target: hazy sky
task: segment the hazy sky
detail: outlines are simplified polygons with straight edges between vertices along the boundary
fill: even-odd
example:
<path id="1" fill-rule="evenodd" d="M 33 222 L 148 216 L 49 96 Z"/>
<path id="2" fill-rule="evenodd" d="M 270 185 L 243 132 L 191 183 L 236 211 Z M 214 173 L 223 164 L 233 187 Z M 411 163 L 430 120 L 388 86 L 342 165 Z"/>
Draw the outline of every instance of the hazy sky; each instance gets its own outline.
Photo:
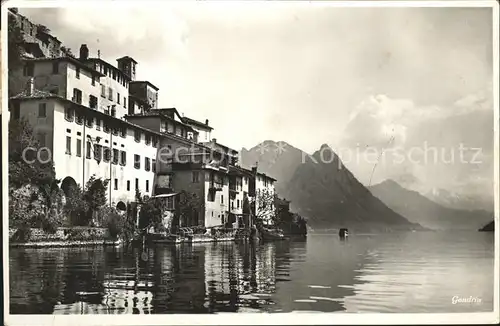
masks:
<path id="1" fill-rule="evenodd" d="M 490 162 L 475 169 L 473 181 L 487 187 L 493 176 L 492 163 L 493 134 L 492 87 L 492 20 L 490 8 L 347 8 L 276 4 L 265 6 L 223 3 L 218 5 L 197 2 L 187 5 L 159 6 L 157 1 L 154 6 L 130 7 L 88 7 L 57 9 L 21 9 L 20 12 L 37 22 L 47 25 L 60 40 L 77 55 L 81 43 L 87 44 L 93 57 L 100 48 L 102 58 L 115 64 L 118 57 L 129 55 L 138 61 L 138 79 L 151 81 L 160 88 L 159 103 L 161 107 L 176 107 L 181 113 L 199 120 L 209 119 L 215 130 L 213 137 L 236 149 L 249 148 L 266 139 L 283 140 L 311 154 L 325 142 L 337 149 L 373 146 L 381 146 L 394 136 L 392 145 L 417 146 L 425 141 L 447 147 L 457 147 L 464 141 L 471 146 L 484 148 L 483 154 Z M 404 164 L 376 174 L 380 180 L 392 174 L 412 174 L 425 182 L 436 181 L 436 186 L 453 187 L 452 177 L 462 183 L 472 182 L 469 167 L 433 167 Z M 366 183 L 373 164 L 347 164 Z M 441 170 L 454 174 L 444 177 Z"/>

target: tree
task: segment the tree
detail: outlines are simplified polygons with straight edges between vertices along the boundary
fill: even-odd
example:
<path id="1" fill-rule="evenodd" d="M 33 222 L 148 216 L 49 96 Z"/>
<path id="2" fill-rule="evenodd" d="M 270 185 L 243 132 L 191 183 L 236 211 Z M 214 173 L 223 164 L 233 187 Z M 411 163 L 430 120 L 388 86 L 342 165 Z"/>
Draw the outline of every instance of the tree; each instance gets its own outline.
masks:
<path id="1" fill-rule="evenodd" d="M 50 29 L 44 25 L 42 24 L 38 24 L 37 27 L 37 31 L 43 33 L 48 34 L 50 33 Z"/>
<path id="2" fill-rule="evenodd" d="M 294 213 L 293 216 L 293 220 L 291 233 L 294 234 L 299 235 L 303 235 L 303 236 L 307 235 L 307 220 L 298 214 Z"/>
<path id="3" fill-rule="evenodd" d="M 82 187 L 78 185 L 78 186 L 70 188 L 67 196 L 64 210 L 67 217 L 70 225 L 88 226 L 89 222 L 88 213 L 89 210 L 87 202 L 84 200 Z"/>
<path id="4" fill-rule="evenodd" d="M 62 200 L 62 191 L 59 187 L 60 180 L 54 179 L 44 184 L 38 186 L 38 188 L 44 212 L 44 215 L 42 219 L 42 228 L 46 231 L 53 233 L 55 233 L 57 226 L 60 226 L 62 221 L 62 215 L 61 213 L 63 209 Z"/>
<path id="5" fill-rule="evenodd" d="M 9 14 L 8 17 L 8 93 L 9 97 L 14 96 L 13 90 L 15 89 L 14 85 L 18 84 L 19 80 L 11 72 L 22 68 L 23 64 L 22 58 L 24 54 L 24 49 L 23 51 L 22 45 L 24 42 L 23 33 L 19 26 L 17 19 L 13 15 Z"/>
<path id="6" fill-rule="evenodd" d="M 41 147 L 33 134 L 33 129 L 26 119 L 22 118 L 19 120 L 11 119 L 9 122 L 8 140 L 9 144 L 9 188 L 18 188 L 27 184 L 32 184 L 37 186 L 46 184 L 55 180 L 55 171 L 53 162 L 50 158 L 47 163 L 44 156 L 42 161 L 36 157 L 36 150 Z"/>
<path id="7" fill-rule="evenodd" d="M 85 189 L 83 193 L 83 198 L 87 205 L 88 210 L 88 214 L 89 220 L 94 221 L 96 220 L 96 215 L 101 208 L 106 205 L 107 197 L 106 195 L 109 182 L 109 179 L 96 178 L 96 176 L 92 175 L 86 184 Z"/>
<path id="8" fill-rule="evenodd" d="M 126 226 L 126 222 L 124 218 L 119 214 L 115 208 L 108 206 L 101 209 L 101 213 L 103 214 L 103 224 L 108 230 L 109 235 L 114 239 L 116 239 L 120 236 L 124 234 Z"/>
<path id="9" fill-rule="evenodd" d="M 144 229 L 153 226 L 157 227 L 161 222 L 161 211 L 155 199 L 144 200 L 142 197 L 141 204 L 141 208 L 139 214 L 139 226 L 138 224 L 139 229 Z"/>
<path id="10" fill-rule="evenodd" d="M 62 45 L 60 49 L 63 54 L 63 55 L 73 58 L 75 58 L 75 56 L 72 52 L 71 48 L 68 48 L 64 46 L 63 47 Z"/>
<path id="11" fill-rule="evenodd" d="M 8 158 L 9 164 L 9 192 L 12 203 L 9 207 L 11 211 L 14 224 L 19 224 L 14 221 L 18 218 L 23 220 L 22 224 L 28 224 L 31 226 L 45 225 L 47 229 L 54 230 L 55 225 L 59 223 L 59 214 L 62 207 L 62 196 L 58 186 L 59 182 L 55 177 L 55 171 L 53 162 L 49 156 L 47 163 L 44 157 L 37 157 L 36 150 L 40 148 L 39 142 L 35 139 L 31 125 L 24 119 L 16 120 L 12 119 L 9 123 L 9 154 Z M 34 208 L 38 206 L 38 211 Z M 23 215 L 18 215 L 21 211 Z"/>
<path id="12" fill-rule="evenodd" d="M 194 193 L 190 193 L 183 190 L 179 195 L 178 206 L 178 213 L 174 214 L 174 218 L 172 222 L 172 229 L 175 231 L 179 227 L 180 221 L 184 221 L 185 224 L 192 226 L 193 220 L 195 216 L 199 216 L 200 212 L 204 209 L 204 200 Z"/>
<path id="13" fill-rule="evenodd" d="M 265 189 L 266 190 L 259 190 L 256 192 L 256 196 L 251 199 L 250 202 L 252 208 L 252 212 L 255 218 L 257 224 L 261 224 L 265 221 L 269 221 L 273 224 L 276 224 L 276 209 L 274 204 L 276 200 L 276 194 L 270 191 Z"/>

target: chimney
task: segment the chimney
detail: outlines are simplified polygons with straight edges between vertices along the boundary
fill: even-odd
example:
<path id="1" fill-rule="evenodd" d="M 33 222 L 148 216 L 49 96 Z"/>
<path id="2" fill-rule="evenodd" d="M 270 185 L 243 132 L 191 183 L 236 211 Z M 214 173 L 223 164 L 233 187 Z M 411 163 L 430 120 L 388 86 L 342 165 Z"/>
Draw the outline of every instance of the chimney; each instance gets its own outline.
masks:
<path id="1" fill-rule="evenodd" d="M 205 123 L 208 127 L 209 123 L 209 120 L 207 119 L 206 118 Z"/>
<path id="2" fill-rule="evenodd" d="M 215 143 L 213 144 L 217 143 L 217 139 L 215 138 L 213 138 L 212 141 L 212 143 Z"/>
<path id="3" fill-rule="evenodd" d="M 252 168 L 252 172 L 255 176 L 257 173 L 257 167 L 255 166 L 253 167 Z"/>
<path id="4" fill-rule="evenodd" d="M 84 61 L 88 59 L 89 55 L 89 50 L 86 44 L 82 44 L 80 48 L 80 54 L 79 59 L 82 61 Z"/>
<path id="5" fill-rule="evenodd" d="M 33 78 L 29 78 L 27 82 L 26 89 L 27 95 L 30 96 L 34 95 L 34 88 L 35 90 L 34 83 L 34 78 L 32 77 Z"/>

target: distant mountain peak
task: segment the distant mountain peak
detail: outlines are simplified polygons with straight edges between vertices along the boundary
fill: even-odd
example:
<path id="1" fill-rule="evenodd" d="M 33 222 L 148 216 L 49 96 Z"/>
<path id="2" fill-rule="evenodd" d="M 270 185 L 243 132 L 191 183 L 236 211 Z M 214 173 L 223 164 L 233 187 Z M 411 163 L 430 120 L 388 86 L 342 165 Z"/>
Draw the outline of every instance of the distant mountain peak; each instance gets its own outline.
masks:
<path id="1" fill-rule="evenodd" d="M 493 215 L 486 212 L 461 210 L 456 207 L 445 207 L 433 201 L 420 193 L 416 191 L 405 188 L 392 179 L 388 179 L 369 188 L 373 195 L 379 198 L 390 208 L 401 215 L 407 217 L 410 221 L 432 229 L 464 229 L 475 230 L 491 219 Z"/>
<path id="2" fill-rule="evenodd" d="M 373 186 L 387 186 L 399 188 L 403 188 L 399 183 L 392 179 L 387 179 Z"/>

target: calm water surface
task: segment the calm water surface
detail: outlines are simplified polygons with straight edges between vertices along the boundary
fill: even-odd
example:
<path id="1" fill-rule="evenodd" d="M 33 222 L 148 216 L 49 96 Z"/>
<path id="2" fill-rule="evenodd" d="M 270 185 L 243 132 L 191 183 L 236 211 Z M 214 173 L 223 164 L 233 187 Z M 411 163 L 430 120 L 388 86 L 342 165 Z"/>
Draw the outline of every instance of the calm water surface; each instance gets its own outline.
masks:
<path id="1" fill-rule="evenodd" d="M 287 241 L 264 244 L 232 243 L 156 246 L 143 254 L 141 250 L 125 250 L 113 248 L 30 249 L 10 249 L 10 308 L 12 314 L 123 314 L 205 313 L 224 312 L 285 312 L 298 311 L 349 312 L 484 312 L 493 310 L 494 233 L 466 232 L 414 232 L 406 233 L 352 235 L 348 241 L 340 241 L 336 235 L 311 234 L 306 241 Z M 452 296 L 481 298 L 481 303 L 452 303 Z"/>

